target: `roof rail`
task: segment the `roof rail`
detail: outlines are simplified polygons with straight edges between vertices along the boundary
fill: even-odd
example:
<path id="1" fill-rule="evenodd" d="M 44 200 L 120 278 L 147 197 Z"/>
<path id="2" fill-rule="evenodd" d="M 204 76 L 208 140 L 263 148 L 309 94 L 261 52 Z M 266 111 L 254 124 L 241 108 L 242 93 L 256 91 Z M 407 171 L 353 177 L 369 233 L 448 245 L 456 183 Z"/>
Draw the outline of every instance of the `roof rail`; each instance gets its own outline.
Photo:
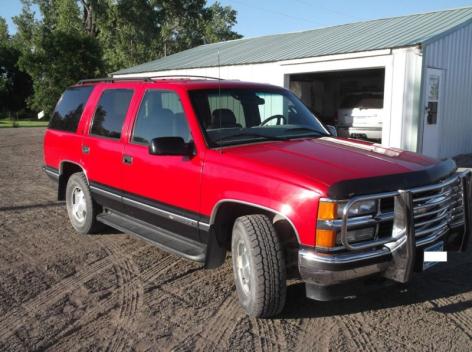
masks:
<path id="1" fill-rule="evenodd" d="M 85 79 L 84 79 L 77 82 L 77 85 L 87 84 L 88 83 L 92 83 L 105 82 L 112 83 L 120 81 L 131 81 L 142 80 L 148 82 L 152 81 L 151 80 L 151 79 L 147 77 L 124 77 L 120 78 L 114 77 L 107 77 L 103 78 Z"/>
<path id="2" fill-rule="evenodd" d="M 198 78 L 216 80 L 224 80 L 222 79 L 217 77 L 198 75 L 188 75 L 180 74 L 174 74 L 176 75 L 171 75 L 153 76 L 148 78 L 152 80 L 161 79 L 166 79 L 175 77 L 183 79 L 188 78 Z"/>
<path id="3" fill-rule="evenodd" d="M 138 77 L 134 76 L 122 77 L 106 77 L 102 78 L 84 79 L 77 82 L 77 85 L 81 85 L 89 83 L 96 83 L 103 82 L 112 83 L 122 81 L 132 81 L 141 80 L 147 82 L 151 82 L 154 80 L 163 79 L 182 78 L 180 79 L 191 78 L 207 79 L 216 80 L 224 80 L 216 77 L 205 76 L 199 75 L 185 75 L 177 74 L 175 75 L 167 75 L 148 77 Z"/>

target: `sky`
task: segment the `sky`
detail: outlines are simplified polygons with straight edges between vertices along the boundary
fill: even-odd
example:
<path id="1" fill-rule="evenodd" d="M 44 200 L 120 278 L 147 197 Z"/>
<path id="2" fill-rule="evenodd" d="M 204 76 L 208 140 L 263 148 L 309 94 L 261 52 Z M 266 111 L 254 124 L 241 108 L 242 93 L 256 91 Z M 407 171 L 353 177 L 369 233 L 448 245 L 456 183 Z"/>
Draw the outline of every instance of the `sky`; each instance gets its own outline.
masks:
<path id="1" fill-rule="evenodd" d="M 251 37 L 269 34 L 291 32 L 323 27 L 346 23 L 389 17 L 463 7 L 472 6 L 472 0 L 418 0 L 414 1 L 404 0 L 328 0 L 285 0 L 281 1 L 267 0 L 218 0 L 224 5 L 229 5 L 238 11 L 238 22 L 234 30 L 246 37 Z M 10 17 L 17 15 L 21 10 L 21 0 L 0 0 L 0 16 L 6 18 L 11 32 L 16 31 Z M 215 0 L 207 0 L 210 5 Z"/>

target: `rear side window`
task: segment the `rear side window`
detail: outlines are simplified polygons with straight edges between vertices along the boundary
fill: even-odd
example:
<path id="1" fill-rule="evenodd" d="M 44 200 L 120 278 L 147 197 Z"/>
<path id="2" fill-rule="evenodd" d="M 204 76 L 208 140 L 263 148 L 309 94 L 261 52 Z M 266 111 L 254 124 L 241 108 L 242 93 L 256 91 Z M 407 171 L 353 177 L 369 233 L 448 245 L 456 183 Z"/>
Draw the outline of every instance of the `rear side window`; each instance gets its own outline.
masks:
<path id="1" fill-rule="evenodd" d="M 52 129 L 70 132 L 76 132 L 84 107 L 94 87 L 92 86 L 82 86 L 80 87 L 72 87 L 66 90 L 61 97 L 58 102 L 49 123 L 49 128 Z"/>
<path id="2" fill-rule="evenodd" d="M 121 137 L 121 132 L 124 120 L 133 94 L 133 90 L 125 89 L 112 89 L 104 91 L 97 105 L 93 120 L 93 123 L 91 129 L 91 134 L 104 137 L 118 139 Z"/>

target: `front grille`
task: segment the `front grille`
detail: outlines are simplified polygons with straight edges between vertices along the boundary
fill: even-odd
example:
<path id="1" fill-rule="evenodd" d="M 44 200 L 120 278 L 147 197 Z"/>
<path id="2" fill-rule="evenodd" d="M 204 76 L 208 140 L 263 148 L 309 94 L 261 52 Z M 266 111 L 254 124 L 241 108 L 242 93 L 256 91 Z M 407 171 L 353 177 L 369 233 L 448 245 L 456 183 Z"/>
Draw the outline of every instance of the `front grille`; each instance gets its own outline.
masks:
<path id="1" fill-rule="evenodd" d="M 411 195 L 413 210 L 413 228 L 417 245 L 420 246 L 436 240 L 446 233 L 449 228 L 463 226 L 465 222 L 464 209 L 464 200 L 463 180 L 470 177 L 470 173 L 462 173 L 453 176 L 439 183 L 407 190 Z M 387 243 L 396 241 L 393 235 L 396 199 L 402 191 L 355 197 L 348 202 L 352 204 L 367 199 L 376 199 L 380 202 L 377 214 L 371 216 L 353 217 L 333 221 L 328 225 L 341 231 L 341 236 L 350 229 L 372 226 L 376 227 L 375 239 L 351 244 L 347 243 L 346 248 L 352 250 L 362 250 L 379 248 Z M 342 250 L 339 246 L 336 250 Z"/>
<path id="2" fill-rule="evenodd" d="M 413 189 L 412 191 L 414 214 L 414 223 L 415 235 L 417 239 L 428 237 L 435 237 L 446 231 L 450 225 L 450 227 L 462 225 L 464 222 L 464 215 L 463 192 L 461 179 L 457 177 L 442 184 Z"/>

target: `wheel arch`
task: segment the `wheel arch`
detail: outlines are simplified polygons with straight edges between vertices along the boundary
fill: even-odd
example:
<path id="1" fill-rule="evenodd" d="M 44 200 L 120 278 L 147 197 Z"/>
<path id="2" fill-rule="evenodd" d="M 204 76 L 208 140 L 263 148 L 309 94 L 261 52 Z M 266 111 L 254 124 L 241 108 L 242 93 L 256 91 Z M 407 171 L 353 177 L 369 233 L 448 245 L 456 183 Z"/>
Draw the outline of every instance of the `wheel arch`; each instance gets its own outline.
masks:
<path id="1" fill-rule="evenodd" d="M 67 183 L 71 175 L 78 172 L 83 172 L 86 178 L 88 184 L 88 178 L 85 169 L 79 164 L 75 162 L 67 160 L 63 160 L 60 164 L 59 171 L 58 195 L 58 200 L 65 200 L 65 195 L 66 191 Z"/>
<path id="2" fill-rule="evenodd" d="M 263 214 L 268 216 L 271 220 L 282 243 L 292 247 L 298 247 L 300 244 L 299 236 L 296 228 L 292 221 L 285 215 L 274 209 L 262 205 L 234 199 L 223 199 L 216 203 L 212 211 L 209 224 L 210 225 L 206 267 L 213 268 L 223 264 L 226 255 L 226 251 L 230 248 L 232 233 L 232 228 L 235 220 L 241 216 L 255 214 Z"/>

